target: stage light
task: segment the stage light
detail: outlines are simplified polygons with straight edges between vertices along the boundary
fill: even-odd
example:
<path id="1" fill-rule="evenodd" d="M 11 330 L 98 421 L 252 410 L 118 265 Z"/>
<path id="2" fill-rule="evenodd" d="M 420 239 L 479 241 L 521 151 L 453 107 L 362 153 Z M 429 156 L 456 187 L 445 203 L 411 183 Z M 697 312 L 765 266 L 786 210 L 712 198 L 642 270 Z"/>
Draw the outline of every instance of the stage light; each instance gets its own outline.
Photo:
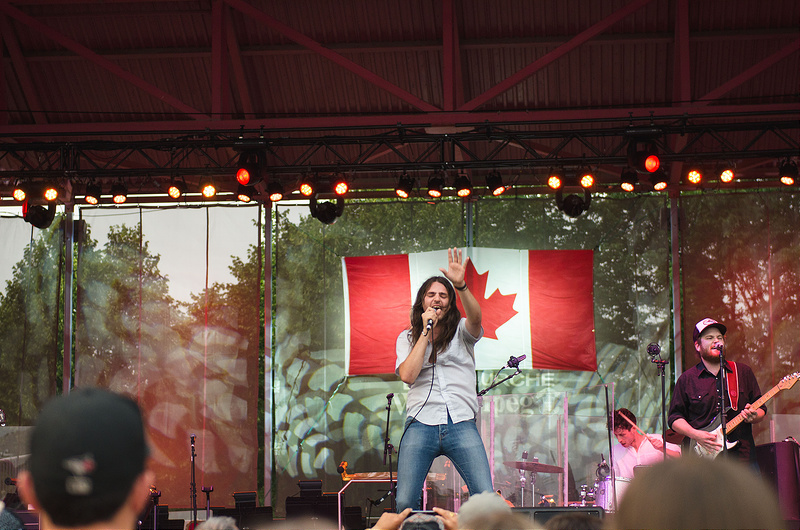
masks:
<path id="1" fill-rule="evenodd" d="M 698 185 L 701 184 L 703 177 L 702 171 L 698 168 L 690 168 L 686 174 L 686 178 L 688 182 L 694 185 Z"/>
<path id="2" fill-rule="evenodd" d="M 436 173 L 428 179 L 428 187 L 427 192 L 430 197 L 435 198 L 439 198 L 442 196 L 444 183 L 444 179 L 440 173 Z"/>
<path id="3" fill-rule="evenodd" d="M 471 182 L 468 176 L 465 172 L 460 172 L 455 179 L 455 183 L 456 193 L 458 197 L 465 198 L 471 195 L 472 191 L 472 187 Z"/>
<path id="4" fill-rule="evenodd" d="M 736 173 L 734 169 L 733 164 L 726 163 L 720 166 L 719 173 L 719 181 L 727 184 L 734 181 L 732 180 L 736 178 Z"/>
<path id="5" fill-rule="evenodd" d="M 556 190 L 560 189 L 563 185 L 564 173 L 563 169 L 559 168 L 554 168 L 550 170 L 548 177 L 548 186 L 552 189 Z"/>
<path id="6" fill-rule="evenodd" d="M 794 161 L 787 159 L 782 162 L 779 168 L 779 177 L 782 184 L 790 186 L 796 184 L 798 179 L 798 166 Z"/>
<path id="7" fill-rule="evenodd" d="M 112 199 L 115 204 L 124 204 L 127 200 L 127 189 L 122 183 L 117 183 L 111 186 L 111 191 Z"/>
<path id="8" fill-rule="evenodd" d="M 17 183 L 14 188 L 12 192 L 12 196 L 16 201 L 21 202 L 25 201 L 28 195 L 29 186 L 27 184 L 23 184 Z"/>
<path id="9" fill-rule="evenodd" d="M 52 223 L 55 213 L 55 202 L 49 202 L 46 206 L 38 204 L 30 204 L 27 199 L 22 206 L 23 219 L 37 228 L 42 229 L 48 228 Z"/>
<path id="10" fill-rule="evenodd" d="M 59 191 L 56 185 L 50 184 L 45 184 L 42 190 L 42 195 L 45 200 L 49 202 L 57 201 L 59 195 Z"/>
<path id="11" fill-rule="evenodd" d="M 644 144 L 640 149 L 639 142 L 635 140 L 631 140 L 628 145 L 628 162 L 630 166 L 640 172 L 652 173 L 658 170 L 660 166 L 660 161 L 655 144 L 651 142 L 644 142 Z"/>
<path id="12" fill-rule="evenodd" d="M 337 218 L 342 215 L 344 208 L 344 199 L 342 196 L 338 196 L 335 203 L 330 201 L 319 203 L 315 194 L 310 199 L 309 206 L 310 212 L 313 217 L 324 224 L 331 224 L 335 222 Z"/>
<path id="13" fill-rule="evenodd" d="M 263 154 L 259 151 L 245 151 L 240 155 L 236 173 L 236 178 L 239 183 L 246 186 L 251 186 L 256 184 L 261 181 L 262 175 L 262 168 L 264 164 L 264 159 Z"/>
<path id="14" fill-rule="evenodd" d="M 253 199 L 256 189 L 252 186 L 247 186 L 240 184 L 237 187 L 237 199 L 242 202 L 248 203 Z"/>
<path id="15" fill-rule="evenodd" d="M 270 181 L 267 188 L 268 195 L 270 202 L 277 202 L 283 199 L 284 195 L 284 189 L 280 182 L 276 180 L 277 181 Z"/>
<path id="16" fill-rule="evenodd" d="M 331 179 L 331 187 L 333 191 L 336 195 L 344 195 L 348 192 L 349 188 L 349 184 L 346 178 L 342 175 L 338 175 Z"/>
<path id="17" fill-rule="evenodd" d="M 185 194 L 186 190 L 185 183 L 177 181 L 172 181 L 169 185 L 167 191 L 168 196 L 176 200 L 181 198 Z"/>
<path id="18" fill-rule="evenodd" d="M 407 173 L 403 173 L 398 182 L 395 188 L 395 192 L 397 196 L 404 199 L 409 198 L 413 190 L 414 181 Z"/>
<path id="19" fill-rule="evenodd" d="M 579 197 L 578 195 L 572 194 L 568 195 L 565 199 L 563 196 L 563 191 L 560 187 L 556 192 L 556 199 L 557 207 L 567 215 L 570 217 L 575 218 L 579 217 L 583 212 L 588 211 L 591 200 L 591 195 L 588 189 L 584 189 L 584 198 Z"/>
<path id="20" fill-rule="evenodd" d="M 651 182 L 655 191 L 662 191 L 666 189 L 668 185 L 668 181 L 666 173 L 661 167 L 659 170 L 651 174 L 650 179 Z"/>
<path id="21" fill-rule="evenodd" d="M 621 182 L 620 186 L 624 191 L 629 192 L 633 192 L 638 181 L 638 176 L 635 170 L 629 167 L 624 169 L 621 174 Z"/>
<path id="22" fill-rule="evenodd" d="M 309 176 L 302 176 L 298 183 L 298 189 L 300 193 L 304 196 L 308 197 L 312 196 L 315 192 L 315 187 L 313 179 Z"/>
<path id="23" fill-rule="evenodd" d="M 724 169 L 720 174 L 720 180 L 725 183 L 729 183 L 733 181 L 735 177 L 735 175 L 732 169 Z"/>
<path id="24" fill-rule="evenodd" d="M 593 186 L 595 181 L 595 177 L 593 173 L 590 168 L 584 168 L 579 174 L 579 183 L 583 188 L 587 189 Z"/>
<path id="25" fill-rule="evenodd" d="M 502 194 L 506 191 L 506 186 L 503 185 L 502 177 L 499 172 L 495 171 L 486 176 L 486 185 L 490 192 L 494 196 L 498 196 Z"/>
<path id="26" fill-rule="evenodd" d="M 214 184 L 212 180 L 207 180 L 202 182 L 200 187 L 200 191 L 203 197 L 207 199 L 213 198 L 217 192 L 216 186 Z"/>
<path id="27" fill-rule="evenodd" d="M 84 201 L 91 205 L 95 205 L 99 204 L 101 196 L 101 186 L 97 183 L 88 183 L 86 187 L 84 195 Z"/>

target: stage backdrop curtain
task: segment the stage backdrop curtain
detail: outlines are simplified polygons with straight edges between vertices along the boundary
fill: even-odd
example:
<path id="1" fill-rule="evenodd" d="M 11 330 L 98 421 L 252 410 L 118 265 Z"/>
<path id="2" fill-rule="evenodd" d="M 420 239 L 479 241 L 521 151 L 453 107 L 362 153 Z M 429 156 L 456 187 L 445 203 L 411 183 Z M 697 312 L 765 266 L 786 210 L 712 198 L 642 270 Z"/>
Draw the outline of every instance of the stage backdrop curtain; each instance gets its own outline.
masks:
<path id="1" fill-rule="evenodd" d="M 0 407 L 5 415 L 6 427 L 0 427 L 0 499 L 16 492 L 16 487 L 6 483 L 6 479 L 15 477 L 27 462 L 29 431 L 35 420 L 42 405 L 61 387 L 61 323 L 63 315 L 63 227 L 60 214 L 47 229 L 34 228 L 20 217 L 13 215 L 1 215 L 0 220 Z"/>
<path id="2" fill-rule="evenodd" d="M 257 490 L 258 449 L 257 418 L 260 313 L 261 304 L 258 207 L 187 209 L 83 209 L 77 257 L 75 322 L 75 387 L 99 386 L 129 395 L 140 403 L 146 417 L 161 505 L 184 508 L 193 506 L 190 491 L 192 442 L 194 436 L 197 503 L 202 511 L 206 505 L 202 486 L 214 486 L 211 498 L 213 506 L 234 506 L 232 492 Z"/>

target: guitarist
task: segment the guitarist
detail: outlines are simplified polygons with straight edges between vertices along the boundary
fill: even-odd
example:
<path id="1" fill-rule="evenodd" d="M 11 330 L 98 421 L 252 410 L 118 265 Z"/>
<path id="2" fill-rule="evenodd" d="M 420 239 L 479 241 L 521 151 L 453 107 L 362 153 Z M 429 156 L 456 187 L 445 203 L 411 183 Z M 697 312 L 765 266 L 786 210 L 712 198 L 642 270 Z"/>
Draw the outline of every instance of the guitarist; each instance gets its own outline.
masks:
<path id="1" fill-rule="evenodd" d="M 693 441 L 712 454 L 716 454 L 722 449 L 721 434 L 712 432 L 720 421 L 729 421 L 740 413 L 744 413 L 744 423 L 736 430 L 728 434 L 728 443 L 737 442 L 729 451 L 730 456 L 756 467 L 754 444 L 751 424 L 762 421 L 766 414 L 766 406 L 752 408 L 750 404 L 762 397 L 759 385 L 750 367 L 742 363 L 725 362 L 726 366 L 723 370 L 719 359 L 725 345 L 726 327 L 712 318 L 705 318 L 696 324 L 693 331 L 694 344 L 700 358 L 700 362 L 680 375 L 674 389 L 669 412 L 668 423 L 674 431 L 685 436 L 684 445 L 688 446 Z M 727 394 L 724 398 L 726 417 L 720 418 L 719 403 L 720 381 L 721 374 L 726 374 Z"/>

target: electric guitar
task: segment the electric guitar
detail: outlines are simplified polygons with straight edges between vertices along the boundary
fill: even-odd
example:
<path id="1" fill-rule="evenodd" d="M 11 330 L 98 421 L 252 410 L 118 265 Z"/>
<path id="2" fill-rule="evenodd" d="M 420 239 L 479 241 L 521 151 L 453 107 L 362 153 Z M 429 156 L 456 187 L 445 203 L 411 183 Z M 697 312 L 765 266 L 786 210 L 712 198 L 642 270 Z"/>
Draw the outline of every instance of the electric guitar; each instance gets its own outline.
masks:
<path id="1" fill-rule="evenodd" d="M 756 409 L 765 404 L 781 390 L 785 390 L 791 388 L 800 376 L 800 372 L 795 372 L 784 377 L 780 382 L 752 404 L 751 408 Z M 699 430 L 714 433 L 717 441 L 721 444 L 722 438 L 722 432 L 721 419 L 724 415 L 719 415 L 707 426 Z M 694 440 L 690 440 L 690 447 L 699 455 L 703 457 L 714 458 L 722 451 L 721 447 L 717 450 L 708 450 Z M 742 412 L 726 423 L 726 432 L 729 433 L 744 421 L 744 414 Z M 736 445 L 738 441 L 726 442 L 727 449 L 730 449 Z"/>

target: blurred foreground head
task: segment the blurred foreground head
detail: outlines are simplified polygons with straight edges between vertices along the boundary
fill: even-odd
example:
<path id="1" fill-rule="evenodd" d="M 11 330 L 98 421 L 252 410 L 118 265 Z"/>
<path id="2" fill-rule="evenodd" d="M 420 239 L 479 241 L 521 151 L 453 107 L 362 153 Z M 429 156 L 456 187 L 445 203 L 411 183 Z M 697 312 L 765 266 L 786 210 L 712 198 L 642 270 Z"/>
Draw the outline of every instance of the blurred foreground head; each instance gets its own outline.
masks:
<path id="1" fill-rule="evenodd" d="M 652 529 L 777 529 L 783 526 L 775 492 L 750 468 L 722 457 L 713 460 L 688 456 L 655 465 L 634 478 L 627 490 L 609 528 L 621 529 Z"/>

